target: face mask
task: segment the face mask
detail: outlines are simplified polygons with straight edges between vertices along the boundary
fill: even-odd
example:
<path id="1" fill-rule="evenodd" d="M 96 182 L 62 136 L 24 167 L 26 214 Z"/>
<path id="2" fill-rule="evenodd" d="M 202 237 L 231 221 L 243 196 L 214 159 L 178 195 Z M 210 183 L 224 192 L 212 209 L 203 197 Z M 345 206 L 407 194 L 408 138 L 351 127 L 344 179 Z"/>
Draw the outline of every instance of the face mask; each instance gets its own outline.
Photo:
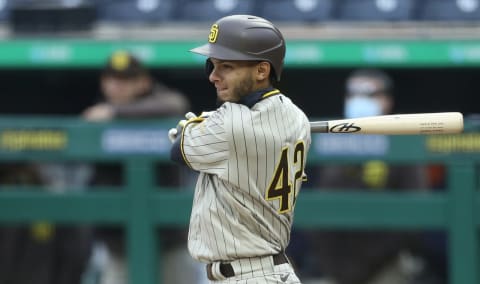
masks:
<path id="1" fill-rule="evenodd" d="M 372 116 L 381 115 L 382 113 L 381 107 L 379 103 L 374 99 L 366 97 L 354 97 L 346 100 L 345 104 L 344 113 L 345 118 L 355 118 L 359 117 Z"/>

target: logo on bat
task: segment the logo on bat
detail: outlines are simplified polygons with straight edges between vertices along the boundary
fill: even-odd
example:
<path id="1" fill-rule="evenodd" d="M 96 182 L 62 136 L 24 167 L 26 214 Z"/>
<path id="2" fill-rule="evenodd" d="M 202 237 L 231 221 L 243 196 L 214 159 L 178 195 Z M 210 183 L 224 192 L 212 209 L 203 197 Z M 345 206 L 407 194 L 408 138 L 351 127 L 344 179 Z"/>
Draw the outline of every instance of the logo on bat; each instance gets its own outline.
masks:
<path id="1" fill-rule="evenodd" d="M 330 127 L 329 132 L 334 133 L 350 133 L 357 132 L 361 130 L 361 127 L 357 126 L 355 126 L 353 122 L 351 123 L 341 123 Z"/>

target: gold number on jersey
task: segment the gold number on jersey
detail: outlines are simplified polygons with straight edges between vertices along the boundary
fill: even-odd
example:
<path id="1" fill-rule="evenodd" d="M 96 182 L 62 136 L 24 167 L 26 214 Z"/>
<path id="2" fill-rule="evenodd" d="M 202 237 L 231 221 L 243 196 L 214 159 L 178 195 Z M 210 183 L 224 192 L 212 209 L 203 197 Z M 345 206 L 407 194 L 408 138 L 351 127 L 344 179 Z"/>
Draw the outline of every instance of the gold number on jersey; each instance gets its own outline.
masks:
<path id="1" fill-rule="evenodd" d="M 303 175 L 305 163 L 304 161 L 305 157 L 304 154 L 305 150 L 304 141 L 300 141 L 296 144 L 294 152 L 294 165 L 300 164 L 301 165 L 297 166 L 297 170 L 294 177 L 295 178 L 294 183 L 294 189 L 293 204 L 297 203 L 296 202 L 296 199 L 298 194 L 297 185 L 300 186 L 302 181 L 307 177 Z M 300 179 L 300 184 L 299 182 Z"/>
<path id="2" fill-rule="evenodd" d="M 288 146 L 283 148 L 271 182 L 266 193 L 266 200 L 280 199 L 280 205 L 278 211 L 280 213 L 290 212 L 293 204 L 295 204 L 297 195 L 296 185 L 298 180 L 303 178 L 304 162 L 304 150 L 305 150 L 303 141 L 299 141 L 296 145 L 294 151 L 294 158 L 293 156 L 294 163 L 297 167 L 297 171 L 295 172 L 293 184 L 293 203 L 291 202 L 292 182 L 290 178 L 290 173 L 289 169 L 290 167 L 288 155 L 289 150 Z"/>
<path id="3" fill-rule="evenodd" d="M 289 174 L 288 151 L 288 147 L 282 148 L 281 156 L 276 168 L 273 178 L 267 191 L 266 200 L 280 199 L 279 213 L 283 213 L 290 210 L 290 205 L 289 198 L 292 186 L 290 182 Z"/>

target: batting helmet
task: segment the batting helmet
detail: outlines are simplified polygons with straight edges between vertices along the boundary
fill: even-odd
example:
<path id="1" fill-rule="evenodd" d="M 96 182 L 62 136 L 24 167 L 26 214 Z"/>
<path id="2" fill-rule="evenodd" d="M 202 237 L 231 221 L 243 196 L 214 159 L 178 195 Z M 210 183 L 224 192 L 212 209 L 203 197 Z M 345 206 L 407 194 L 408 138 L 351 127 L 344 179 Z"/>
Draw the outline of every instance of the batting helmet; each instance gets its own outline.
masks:
<path id="1" fill-rule="evenodd" d="M 260 17 L 248 15 L 231 15 L 220 19 L 212 25 L 208 39 L 208 43 L 199 47 L 195 48 L 189 51 L 222 60 L 239 60 L 266 61 L 271 64 L 276 80 L 279 82 L 283 66 L 286 48 L 284 39 L 280 31 L 270 22 Z"/>

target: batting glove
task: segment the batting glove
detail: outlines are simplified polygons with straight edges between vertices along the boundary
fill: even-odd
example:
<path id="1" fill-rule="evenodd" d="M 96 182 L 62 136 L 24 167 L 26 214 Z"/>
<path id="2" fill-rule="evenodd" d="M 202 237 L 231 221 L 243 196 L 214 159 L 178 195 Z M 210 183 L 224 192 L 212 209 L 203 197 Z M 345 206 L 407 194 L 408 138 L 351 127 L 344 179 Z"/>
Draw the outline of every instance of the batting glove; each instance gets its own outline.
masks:
<path id="1" fill-rule="evenodd" d="M 188 120 L 192 119 L 197 118 L 197 114 L 196 116 L 193 112 L 189 112 L 185 114 L 185 118 L 187 119 L 183 119 L 179 121 L 176 128 L 171 128 L 168 132 L 168 137 L 172 144 L 174 143 L 179 133 L 181 133 L 181 132 L 183 128 L 186 124 Z"/>

